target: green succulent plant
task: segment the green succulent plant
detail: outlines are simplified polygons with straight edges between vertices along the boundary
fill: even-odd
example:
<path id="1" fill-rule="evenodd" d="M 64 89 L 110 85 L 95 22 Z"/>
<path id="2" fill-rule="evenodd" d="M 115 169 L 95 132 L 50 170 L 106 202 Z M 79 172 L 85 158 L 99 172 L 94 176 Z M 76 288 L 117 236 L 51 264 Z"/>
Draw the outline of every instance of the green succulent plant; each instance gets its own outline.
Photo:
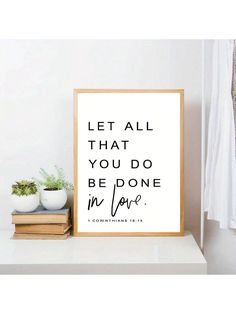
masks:
<path id="1" fill-rule="evenodd" d="M 27 196 L 36 194 L 38 190 L 37 187 L 36 183 L 32 181 L 22 180 L 20 181 L 16 181 L 16 183 L 12 185 L 12 194 L 19 196 Z"/>
<path id="2" fill-rule="evenodd" d="M 43 186 L 45 189 L 50 190 L 59 190 L 63 189 L 68 190 L 73 190 L 73 185 L 67 181 L 65 179 L 65 175 L 63 169 L 56 166 L 55 167 L 57 174 L 58 175 L 50 174 L 47 172 L 42 168 L 40 168 L 39 174 L 41 175 L 42 179 L 43 180 L 33 179 L 37 182 L 38 186 Z"/>

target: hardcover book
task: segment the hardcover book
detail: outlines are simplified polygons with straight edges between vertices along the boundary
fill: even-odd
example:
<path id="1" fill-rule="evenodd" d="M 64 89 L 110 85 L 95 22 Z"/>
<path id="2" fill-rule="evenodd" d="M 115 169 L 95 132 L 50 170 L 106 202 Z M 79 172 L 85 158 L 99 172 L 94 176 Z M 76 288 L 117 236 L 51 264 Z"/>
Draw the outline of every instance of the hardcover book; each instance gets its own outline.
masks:
<path id="1" fill-rule="evenodd" d="M 65 234 L 71 227 L 71 225 L 68 220 L 68 223 L 64 224 L 16 224 L 15 227 L 15 233 L 20 234 Z"/>
<path id="2" fill-rule="evenodd" d="M 70 235 L 70 231 L 69 231 L 64 234 L 60 235 L 48 234 L 20 234 L 14 233 L 12 237 L 13 240 L 66 240 Z"/>
<path id="3" fill-rule="evenodd" d="M 27 213 L 23 213 L 15 211 L 12 212 L 12 224 L 64 224 L 68 222 L 70 214 L 70 210 L 69 208 L 58 210 L 47 210 L 40 206 L 35 211 Z"/>

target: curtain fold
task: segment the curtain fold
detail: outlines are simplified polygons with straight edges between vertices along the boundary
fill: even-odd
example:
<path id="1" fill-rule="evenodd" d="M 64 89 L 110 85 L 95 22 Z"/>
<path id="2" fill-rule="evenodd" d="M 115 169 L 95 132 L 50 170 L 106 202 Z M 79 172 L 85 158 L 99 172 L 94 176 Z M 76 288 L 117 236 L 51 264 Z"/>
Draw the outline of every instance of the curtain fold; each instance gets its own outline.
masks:
<path id="1" fill-rule="evenodd" d="M 236 228 L 236 175 L 235 152 L 235 133 L 234 114 L 232 96 L 233 55 L 234 47 L 234 40 L 215 40 L 213 50 L 213 65 L 212 92 L 209 117 L 207 155 L 205 177 L 204 206 L 204 210 L 208 212 L 208 219 L 218 220 L 221 228 Z"/>

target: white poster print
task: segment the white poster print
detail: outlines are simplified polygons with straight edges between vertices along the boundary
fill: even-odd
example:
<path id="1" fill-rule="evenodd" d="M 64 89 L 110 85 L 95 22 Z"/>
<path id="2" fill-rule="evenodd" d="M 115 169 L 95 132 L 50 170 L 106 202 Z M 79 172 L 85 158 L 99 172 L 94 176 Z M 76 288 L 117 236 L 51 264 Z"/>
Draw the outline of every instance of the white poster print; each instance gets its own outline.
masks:
<path id="1" fill-rule="evenodd" d="M 77 210 L 77 232 L 116 233 L 151 233 L 180 232 L 180 187 L 181 157 L 180 152 L 181 130 L 180 122 L 181 110 L 181 92 L 153 92 L 149 93 L 145 92 L 84 92 L 77 95 L 77 129 Z"/>

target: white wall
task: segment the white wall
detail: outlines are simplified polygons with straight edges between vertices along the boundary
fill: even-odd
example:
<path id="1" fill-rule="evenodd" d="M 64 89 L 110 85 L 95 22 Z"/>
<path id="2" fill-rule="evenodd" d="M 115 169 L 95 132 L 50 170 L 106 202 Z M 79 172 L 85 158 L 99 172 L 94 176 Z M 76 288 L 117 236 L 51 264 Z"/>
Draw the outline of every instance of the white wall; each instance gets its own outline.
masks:
<path id="1" fill-rule="evenodd" d="M 72 180 L 73 170 L 72 150 L 73 124 L 73 109 L 72 96 L 74 88 L 185 88 L 185 222 L 186 228 L 192 231 L 197 240 L 199 239 L 200 181 L 200 123 L 201 101 L 201 41 L 168 40 L 168 41 L 149 40 L 109 41 L 37 41 L 0 41 L 0 200 L 0 228 L 10 228 L 11 219 L 10 190 L 11 184 L 17 179 L 36 177 L 40 167 L 52 170 L 53 165 L 56 164 L 63 167 L 68 177 Z"/>

